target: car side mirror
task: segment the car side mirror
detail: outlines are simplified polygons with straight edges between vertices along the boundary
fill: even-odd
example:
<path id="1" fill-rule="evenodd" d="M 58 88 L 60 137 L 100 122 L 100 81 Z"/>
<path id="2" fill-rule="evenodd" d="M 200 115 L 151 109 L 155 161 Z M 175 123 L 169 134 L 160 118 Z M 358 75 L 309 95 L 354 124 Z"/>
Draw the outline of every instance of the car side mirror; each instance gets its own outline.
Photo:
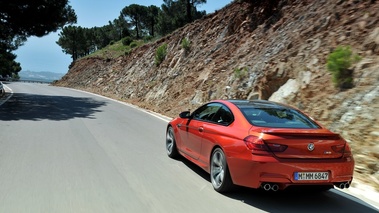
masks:
<path id="1" fill-rule="evenodd" d="M 190 118 L 191 116 L 191 115 L 190 111 L 183 111 L 185 112 L 181 112 L 179 115 L 180 118 Z"/>

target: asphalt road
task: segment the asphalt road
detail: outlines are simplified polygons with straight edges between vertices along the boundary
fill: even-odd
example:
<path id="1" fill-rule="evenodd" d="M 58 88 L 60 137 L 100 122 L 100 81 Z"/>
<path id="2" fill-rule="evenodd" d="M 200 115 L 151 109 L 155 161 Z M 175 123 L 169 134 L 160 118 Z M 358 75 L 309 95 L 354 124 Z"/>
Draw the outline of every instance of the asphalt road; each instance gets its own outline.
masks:
<path id="1" fill-rule="evenodd" d="M 19 83 L 9 83 L 5 85 L 13 90 L 13 96 L 0 106 L 0 213 L 23 212 L 91 212 L 166 212 L 202 212 L 206 213 L 219 212 L 359 212 L 371 213 L 379 211 L 361 199 L 345 193 L 334 190 L 322 193 L 311 193 L 305 190 L 298 190 L 275 193 L 266 193 L 259 190 L 240 188 L 235 192 L 223 195 L 214 191 L 209 181 L 208 174 L 184 159 L 172 160 L 165 155 L 165 131 L 167 120 L 130 106 L 94 95 L 68 89 L 39 84 Z"/>

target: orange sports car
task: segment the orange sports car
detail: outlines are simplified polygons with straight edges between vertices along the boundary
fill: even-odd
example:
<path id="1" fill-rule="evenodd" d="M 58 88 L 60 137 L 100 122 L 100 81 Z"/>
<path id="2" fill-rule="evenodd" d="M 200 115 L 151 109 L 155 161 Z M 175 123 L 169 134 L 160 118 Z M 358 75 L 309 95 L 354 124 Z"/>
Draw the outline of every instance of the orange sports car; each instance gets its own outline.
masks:
<path id="1" fill-rule="evenodd" d="M 281 190 L 292 185 L 315 185 L 325 189 L 329 189 L 335 186 L 342 188 L 348 188 L 353 178 L 354 162 L 351 150 L 347 142 L 339 135 L 330 131 L 297 109 L 289 106 L 273 102 L 260 100 L 253 101 L 243 100 L 215 100 L 200 107 L 191 113 L 187 111 L 180 113 L 179 117 L 172 120 L 168 125 L 166 135 L 166 149 L 169 157 L 175 158 L 181 155 L 199 166 L 210 174 L 210 179 L 214 189 L 219 192 L 225 192 L 229 190 L 235 185 L 274 191 Z"/>

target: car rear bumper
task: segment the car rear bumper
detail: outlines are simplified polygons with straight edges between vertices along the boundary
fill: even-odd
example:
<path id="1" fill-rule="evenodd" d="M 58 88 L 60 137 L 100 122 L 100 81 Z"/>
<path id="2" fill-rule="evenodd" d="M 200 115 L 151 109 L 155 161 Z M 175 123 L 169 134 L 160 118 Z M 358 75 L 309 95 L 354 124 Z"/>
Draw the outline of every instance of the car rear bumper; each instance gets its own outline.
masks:
<path id="1" fill-rule="evenodd" d="M 346 183 L 350 184 L 353 178 L 354 162 L 353 158 L 348 159 L 344 158 L 339 159 L 319 160 L 282 160 L 269 156 L 251 156 L 250 159 L 232 158 L 228 158 L 229 167 L 232 178 L 234 184 L 254 188 L 259 188 L 265 183 L 273 183 L 278 184 L 280 189 L 283 189 L 291 185 L 338 185 L 342 183 Z M 328 180 L 295 180 L 295 172 L 328 172 Z"/>

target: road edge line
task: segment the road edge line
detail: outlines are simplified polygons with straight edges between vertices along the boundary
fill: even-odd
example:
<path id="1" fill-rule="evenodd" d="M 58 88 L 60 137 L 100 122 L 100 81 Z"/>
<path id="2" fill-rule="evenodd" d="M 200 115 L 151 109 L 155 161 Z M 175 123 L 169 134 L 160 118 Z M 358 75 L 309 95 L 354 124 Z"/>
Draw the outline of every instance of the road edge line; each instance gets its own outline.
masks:
<path id="1" fill-rule="evenodd" d="M 7 102 L 13 95 L 13 90 L 9 87 L 4 84 L 3 86 L 8 90 L 10 91 L 10 92 L 9 96 L 5 98 L 6 99 L 0 102 L 0 106 Z"/>

